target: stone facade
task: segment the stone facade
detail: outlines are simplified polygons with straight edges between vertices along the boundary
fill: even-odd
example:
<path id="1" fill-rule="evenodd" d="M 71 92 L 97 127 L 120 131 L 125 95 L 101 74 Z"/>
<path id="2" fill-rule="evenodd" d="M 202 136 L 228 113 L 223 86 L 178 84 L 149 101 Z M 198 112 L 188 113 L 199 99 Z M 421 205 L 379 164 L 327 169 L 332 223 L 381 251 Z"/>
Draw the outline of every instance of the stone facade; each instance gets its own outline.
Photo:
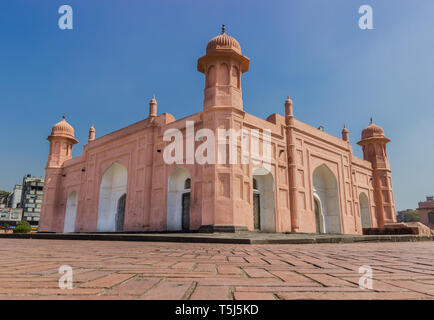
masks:
<path id="1" fill-rule="evenodd" d="M 247 113 L 243 108 L 241 79 L 249 68 L 249 59 L 242 54 L 240 44 L 222 30 L 222 34 L 212 39 L 208 44 L 205 55 L 198 60 L 198 71 L 205 74 L 204 102 L 202 111 L 179 120 L 167 113 L 157 115 L 157 103 L 154 97 L 149 103 L 149 117 L 117 131 L 95 139 L 95 128 L 90 128 L 88 144 L 84 146 L 83 155 L 71 158 L 72 146 L 77 143 L 73 129 L 64 119 L 54 126 L 50 137 L 50 153 L 47 162 L 42 213 L 38 231 L 47 232 L 115 232 L 214 230 L 231 231 L 256 229 L 269 232 L 288 232 L 362 234 L 362 227 L 376 227 L 396 221 L 390 170 L 385 146 L 390 140 L 385 137 L 382 129 L 372 123 L 363 131 L 360 143 L 364 153 L 364 160 L 354 156 L 349 141 L 347 128 L 343 129 L 341 139 L 294 119 L 292 100 L 288 97 L 285 102 L 285 115 L 272 114 L 265 120 Z M 205 139 L 215 139 L 215 153 L 228 159 L 233 156 L 237 163 L 197 163 L 188 153 L 189 146 L 195 150 L 203 144 L 203 128 L 215 133 Z M 164 157 L 165 150 L 171 142 L 164 139 L 165 132 L 175 129 L 181 131 L 185 148 L 181 163 L 168 164 Z M 244 154 L 239 145 L 243 139 L 259 141 L 258 145 L 264 147 L 264 131 L 271 132 L 269 157 L 265 164 L 264 152 Z M 216 132 L 221 129 L 242 132 L 231 156 L 232 146 Z M 188 128 L 188 122 L 194 123 L 194 129 Z M 191 146 L 191 137 L 196 138 Z"/>
<path id="2" fill-rule="evenodd" d="M 419 206 L 417 210 L 420 212 L 420 222 L 434 230 L 434 196 L 430 196 L 426 198 L 426 201 L 419 202 Z"/>

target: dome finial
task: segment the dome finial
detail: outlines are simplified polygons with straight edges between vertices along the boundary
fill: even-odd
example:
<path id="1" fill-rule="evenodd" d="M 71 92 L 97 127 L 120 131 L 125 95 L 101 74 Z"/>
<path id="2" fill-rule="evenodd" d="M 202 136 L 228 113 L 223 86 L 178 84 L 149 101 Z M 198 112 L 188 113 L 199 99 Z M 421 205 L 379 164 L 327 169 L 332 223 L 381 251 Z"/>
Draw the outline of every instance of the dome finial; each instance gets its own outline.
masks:
<path id="1" fill-rule="evenodd" d="M 222 24 L 222 29 L 221 34 L 225 34 L 225 26 L 226 25 Z"/>
<path id="2" fill-rule="evenodd" d="M 373 124 L 373 117 L 370 117 L 370 124 Z"/>
<path id="3" fill-rule="evenodd" d="M 66 119 L 65 112 L 62 116 L 62 119 L 65 120 Z"/>

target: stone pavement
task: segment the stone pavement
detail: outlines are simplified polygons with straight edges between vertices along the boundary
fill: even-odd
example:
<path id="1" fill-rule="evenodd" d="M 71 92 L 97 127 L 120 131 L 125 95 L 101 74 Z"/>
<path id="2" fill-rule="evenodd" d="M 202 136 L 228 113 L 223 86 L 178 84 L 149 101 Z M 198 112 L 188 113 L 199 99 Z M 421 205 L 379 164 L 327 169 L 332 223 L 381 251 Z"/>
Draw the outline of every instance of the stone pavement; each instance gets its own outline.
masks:
<path id="1" fill-rule="evenodd" d="M 434 245 L 432 241 L 416 242 L 361 243 L 337 244 L 281 244 L 265 245 L 144 242 L 21 239 L 0 239 L 0 299 L 219 299 L 395 299 L 434 299 Z M 73 289 L 59 289 L 58 283 L 61 276 L 58 272 L 60 265 L 70 265 L 73 269 Z M 359 289 L 359 268 L 363 265 L 369 265 L 373 271 L 373 290 Z"/>

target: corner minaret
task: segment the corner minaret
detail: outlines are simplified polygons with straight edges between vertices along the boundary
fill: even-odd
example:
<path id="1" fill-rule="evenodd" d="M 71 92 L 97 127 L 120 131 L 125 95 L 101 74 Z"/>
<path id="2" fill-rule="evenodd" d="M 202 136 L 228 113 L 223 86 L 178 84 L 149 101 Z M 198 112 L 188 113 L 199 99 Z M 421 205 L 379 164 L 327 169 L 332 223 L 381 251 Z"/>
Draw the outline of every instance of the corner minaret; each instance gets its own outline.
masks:
<path id="1" fill-rule="evenodd" d="M 363 154 L 364 160 L 371 162 L 373 170 L 373 178 L 374 198 L 376 207 L 378 223 L 380 227 L 387 223 L 396 222 L 395 208 L 391 180 L 391 172 L 386 151 L 386 144 L 392 141 L 386 137 L 385 137 L 383 129 L 379 126 L 374 124 L 371 117 L 370 123 L 362 132 L 361 141 L 357 142 L 363 149 Z"/>
<path id="2" fill-rule="evenodd" d="M 205 74 L 205 79 L 204 102 L 203 109 L 206 110 L 213 107 L 233 107 L 242 110 L 243 108 L 241 84 L 241 74 L 247 72 L 249 68 L 249 59 L 242 55 L 240 46 L 237 40 L 226 34 L 224 25 L 223 24 L 221 34 L 215 38 L 211 39 L 206 48 L 206 55 L 198 59 L 198 63 L 197 67 L 198 71 Z"/>
<path id="3" fill-rule="evenodd" d="M 74 136 L 74 129 L 66 120 L 64 115 L 62 120 L 53 126 L 50 136 L 47 138 L 50 142 L 50 150 L 47 164 L 47 168 L 58 168 L 62 166 L 65 161 L 72 158 L 72 149 L 74 144 L 78 143 Z"/>
<path id="4" fill-rule="evenodd" d="M 50 149 L 47 163 L 45 173 L 44 196 L 42 202 L 41 215 L 38 230 L 41 232 L 51 231 L 62 232 L 64 226 L 60 227 L 59 218 L 59 213 L 64 210 L 63 194 L 64 190 L 58 187 L 62 180 L 66 175 L 63 170 L 63 166 L 64 162 L 72 158 L 72 149 L 74 144 L 78 143 L 74 136 L 74 129 L 66 120 L 64 115 L 61 121 L 54 125 L 50 134 L 47 139 L 50 143 Z"/>

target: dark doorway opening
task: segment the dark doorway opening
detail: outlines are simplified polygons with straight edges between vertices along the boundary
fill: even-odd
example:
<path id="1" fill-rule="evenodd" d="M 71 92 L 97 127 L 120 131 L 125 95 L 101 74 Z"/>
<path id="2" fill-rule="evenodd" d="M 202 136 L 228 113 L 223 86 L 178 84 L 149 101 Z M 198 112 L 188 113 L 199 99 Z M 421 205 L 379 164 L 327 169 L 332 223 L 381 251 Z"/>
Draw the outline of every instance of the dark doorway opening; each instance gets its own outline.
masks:
<path id="1" fill-rule="evenodd" d="M 254 229 L 256 230 L 260 230 L 261 227 L 260 222 L 260 194 L 258 193 L 254 193 L 253 196 L 253 204 L 254 222 Z"/>
<path id="2" fill-rule="evenodd" d="M 190 218 L 189 220 L 190 212 L 190 192 L 188 192 L 182 194 L 182 231 L 189 231 L 190 223 Z"/>
<path id="3" fill-rule="evenodd" d="M 315 209 L 315 217 L 316 229 L 316 233 L 321 233 L 321 227 L 320 210 L 320 205 L 318 200 L 316 199 L 314 199 Z"/>
<path id="4" fill-rule="evenodd" d="M 116 227 L 115 231 L 118 232 L 122 232 L 124 228 L 125 207 L 126 205 L 126 194 L 125 194 L 121 196 L 118 201 L 116 219 Z"/>

